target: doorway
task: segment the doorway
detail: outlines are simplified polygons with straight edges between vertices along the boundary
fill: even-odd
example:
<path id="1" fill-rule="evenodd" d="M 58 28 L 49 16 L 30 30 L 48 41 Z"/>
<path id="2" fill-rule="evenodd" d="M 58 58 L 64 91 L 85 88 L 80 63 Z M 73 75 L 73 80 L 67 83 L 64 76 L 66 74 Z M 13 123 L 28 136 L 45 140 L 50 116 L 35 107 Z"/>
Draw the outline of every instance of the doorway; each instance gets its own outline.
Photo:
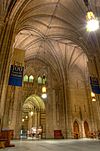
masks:
<path id="1" fill-rule="evenodd" d="M 89 126 L 86 120 L 84 123 L 85 136 L 88 138 L 89 136 Z"/>
<path id="2" fill-rule="evenodd" d="M 74 134 L 74 138 L 77 139 L 79 138 L 79 125 L 77 121 L 74 121 L 73 128 Z"/>
<path id="3" fill-rule="evenodd" d="M 40 138 L 38 137 L 44 138 L 46 131 L 45 132 L 46 126 L 46 118 L 45 105 L 43 101 L 40 97 L 35 94 L 30 96 L 25 100 L 25 101 L 23 105 L 22 114 L 22 125 L 24 128 L 26 133 L 25 134 L 26 138 L 30 139 L 35 138 Z"/>

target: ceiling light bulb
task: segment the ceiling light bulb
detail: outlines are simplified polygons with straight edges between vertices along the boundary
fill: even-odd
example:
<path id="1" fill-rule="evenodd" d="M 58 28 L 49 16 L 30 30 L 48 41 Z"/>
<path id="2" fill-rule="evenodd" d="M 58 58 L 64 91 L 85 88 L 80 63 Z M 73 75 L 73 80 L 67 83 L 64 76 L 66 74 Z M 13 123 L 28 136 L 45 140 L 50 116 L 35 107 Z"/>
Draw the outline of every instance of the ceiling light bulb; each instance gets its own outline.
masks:
<path id="1" fill-rule="evenodd" d="M 99 29 L 99 21 L 97 19 L 93 19 L 88 21 L 87 22 L 87 26 L 86 24 L 87 31 L 92 32 L 90 31 L 95 31 Z"/>
<path id="2" fill-rule="evenodd" d="M 99 23 L 98 19 L 97 19 L 92 11 L 88 11 L 86 17 L 87 23 L 86 27 L 87 31 L 91 32 L 92 31 L 97 31 L 95 30 L 99 29 Z"/>
<path id="3" fill-rule="evenodd" d="M 47 98 L 47 94 L 45 93 L 44 93 L 40 96 L 44 99 L 46 99 Z"/>

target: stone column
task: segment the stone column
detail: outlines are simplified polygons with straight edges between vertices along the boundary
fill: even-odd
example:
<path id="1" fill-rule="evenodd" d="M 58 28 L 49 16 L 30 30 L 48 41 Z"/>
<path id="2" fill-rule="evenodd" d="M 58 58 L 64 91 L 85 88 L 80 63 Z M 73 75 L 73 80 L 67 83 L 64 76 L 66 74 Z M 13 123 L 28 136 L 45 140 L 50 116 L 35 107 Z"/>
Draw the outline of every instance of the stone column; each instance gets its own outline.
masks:
<path id="1" fill-rule="evenodd" d="M 28 126 L 28 130 L 30 130 L 33 126 L 33 122 L 32 124 L 33 118 L 34 117 L 29 114 L 31 113 L 29 113 Z"/>
<path id="2" fill-rule="evenodd" d="M 56 115 L 57 117 L 56 110 L 56 101 L 59 101 L 57 100 L 56 99 L 57 93 L 55 89 L 54 88 L 52 94 L 53 92 L 53 100 L 52 105 L 53 111 L 52 109 L 53 117 L 52 121 L 53 125 L 53 129 L 56 130 L 57 129 L 56 122 Z"/>
<path id="3" fill-rule="evenodd" d="M 67 138 L 72 138 L 72 130 L 73 132 L 72 127 L 72 111 L 71 106 L 72 108 L 71 104 L 70 93 L 70 89 L 68 83 L 66 88 L 65 92 L 66 90 L 66 96 L 67 94 L 66 99 L 67 99 L 66 102 L 67 100 L 66 105 L 66 113 L 67 111 L 66 115 L 67 113 L 66 117 L 67 117 L 66 121 L 67 127 L 66 126 L 67 132 Z"/>
<path id="4" fill-rule="evenodd" d="M 11 57 L 11 49 L 12 43 L 13 29 L 11 25 L 7 23 L 5 23 L 4 26 L 2 33 L 2 36 L 0 37 L 1 39 L 0 38 L 1 43 L 0 48 L 0 74 L 1 72 L 0 77 L 0 108 L 1 106 L 0 110 L 0 114 L 2 120 L 3 118 L 4 110 L 5 106 L 5 102 L 6 98 L 7 89 L 9 74 L 9 70 L 10 72 L 9 68 Z"/>
<path id="5" fill-rule="evenodd" d="M 92 128 L 91 128 L 93 131 L 99 129 L 100 125 L 99 127 L 100 123 L 100 108 L 97 107 L 100 106 L 99 102 L 100 98 L 99 100 L 99 95 L 98 94 L 94 94 L 96 95 L 96 102 L 92 102 L 92 97 L 91 100 L 91 104 L 89 105 L 91 105 L 92 119 Z M 98 79 L 100 83 L 100 74 L 99 67 L 100 69 L 100 64 L 98 56 L 90 56 L 88 63 L 88 67 L 90 76 L 94 76 L 94 77 L 98 78 Z"/>
<path id="6" fill-rule="evenodd" d="M 48 68 L 48 80 L 47 81 L 48 85 L 47 94 L 47 99 L 43 102 L 45 102 L 46 112 L 46 138 L 53 138 L 54 137 L 53 130 L 54 130 L 53 127 L 53 98 L 54 100 L 53 95 L 53 85 L 52 74 L 50 73 L 52 73 L 49 67 Z"/>
<path id="7" fill-rule="evenodd" d="M 45 104 L 46 106 L 46 138 L 53 138 L 54 137 L 53 132 L 54 128 L 53 130 L 53 96 L 52 91 L 49 87 L 48 93 L 48 97 Z"/>
<path id="8" fill-rule="evenodd" d="M 13 99 L 13 90 L 12 86 L 8 86 L 7 89 L 6 100 L 5 104 L 5 108 L 3 118 L 2 127 L 7 128 L 8 128 L 10 123 L 11 123 L 10 117 L 12 110 L 12 104 L 14 100 Z"/>
<path id="9" fill-rule="evenodd" d="M 19 132 L 21 125 L 21 88 L 19 87 L 14 87 L 13 94 L 14 92 L 13 96 L 14 94 L 13 98 L 13 102 L 11 108 L 10 113 L 9 117 L 10 115 L 9 120 L 10 118 L 9 128 L 14 130 L 14 138 L 19 138 Z"/>
<path id="10" fill-rule="evenodd" d="M 0 19 L 0 38 L 3 30 L 4 24 L 4 18 L 3 14 L 1 14 Z"/>

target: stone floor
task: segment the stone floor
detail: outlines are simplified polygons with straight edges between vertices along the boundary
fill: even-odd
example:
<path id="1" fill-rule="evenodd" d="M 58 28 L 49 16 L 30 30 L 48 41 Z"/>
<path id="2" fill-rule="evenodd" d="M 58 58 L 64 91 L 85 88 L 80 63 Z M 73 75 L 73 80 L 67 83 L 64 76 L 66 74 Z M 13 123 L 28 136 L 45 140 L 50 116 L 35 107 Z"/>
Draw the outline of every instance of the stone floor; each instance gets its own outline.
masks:
<path id="1" fill-rule="evenodd" d="M 4 149 L 0 149 L 0 151 L 100 151 L 100 140 L 96 140 L 84 139 L 80 139 L 78 140 L 24 140 L 16 141 L 12 141 L 11 144 L 15 144 L 15 147 L 6 148 Z"/>

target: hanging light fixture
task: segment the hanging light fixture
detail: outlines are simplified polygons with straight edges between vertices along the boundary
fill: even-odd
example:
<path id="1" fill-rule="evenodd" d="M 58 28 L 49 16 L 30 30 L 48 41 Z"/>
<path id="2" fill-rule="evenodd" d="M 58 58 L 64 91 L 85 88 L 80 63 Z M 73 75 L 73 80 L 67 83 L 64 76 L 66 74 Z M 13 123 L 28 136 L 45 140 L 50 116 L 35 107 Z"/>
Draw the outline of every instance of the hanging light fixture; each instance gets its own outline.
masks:
<path id="1" fill-rule="evenodd" d="M 42 89 L 42 93 L 46 93 L 46 86 L 43 86 Z"/>
<path id="2" fill-rule="evenodd" d="M 88 32 L 95 31 L 99 29 L 99 23 L 98 19 L 97 19 L 92 11 L 88 11 L 86 17 L 87 23 L 86 28 Z"/>
<path id="3" fill-rule="evenodd" d="M 86 19 L 87 23 L 86 26 L 86 30 L 89 32 L 95 31 L 99 29 L 99 22 L 95 15 L 91 9 L 89 5 L 89 4 L 88 0 L 84 0 L 85 6 L 86 6 L 88 10 L 86 15 Z"/>
<path id="4" fill-rule="evenodd" d="M 42 88 L 42 93 L 41 97 L 44 99 L 46 99 L 47 98 L 46 87 L 44 84 Z"/>
<path id="5" fill-rule="evenodd" d="M 44 93 L 40 96 L 44 99 L 46 99 L 47 98 L 47 94 L 45 93 Z"/>
<path id="6" fill-rule="evenodd" d="M 89 4 L 88 1 L 89 0 L 84 0 L 84 2 L 86 6 L 87 8 Z"/>
<path id="7" fill-rule="evenodd" d="M 45 72 L 42 77 L 42 85 L 43 83 L 42 89 L 42 93 L 41 97 L 44 99 L 48 98 L 47 97 L 47 93 L 46 84 L 46 79 L 47 81 L 45 74 Z M 44 41 L 44 62 L 45 60 L 45 39 Z"/>

